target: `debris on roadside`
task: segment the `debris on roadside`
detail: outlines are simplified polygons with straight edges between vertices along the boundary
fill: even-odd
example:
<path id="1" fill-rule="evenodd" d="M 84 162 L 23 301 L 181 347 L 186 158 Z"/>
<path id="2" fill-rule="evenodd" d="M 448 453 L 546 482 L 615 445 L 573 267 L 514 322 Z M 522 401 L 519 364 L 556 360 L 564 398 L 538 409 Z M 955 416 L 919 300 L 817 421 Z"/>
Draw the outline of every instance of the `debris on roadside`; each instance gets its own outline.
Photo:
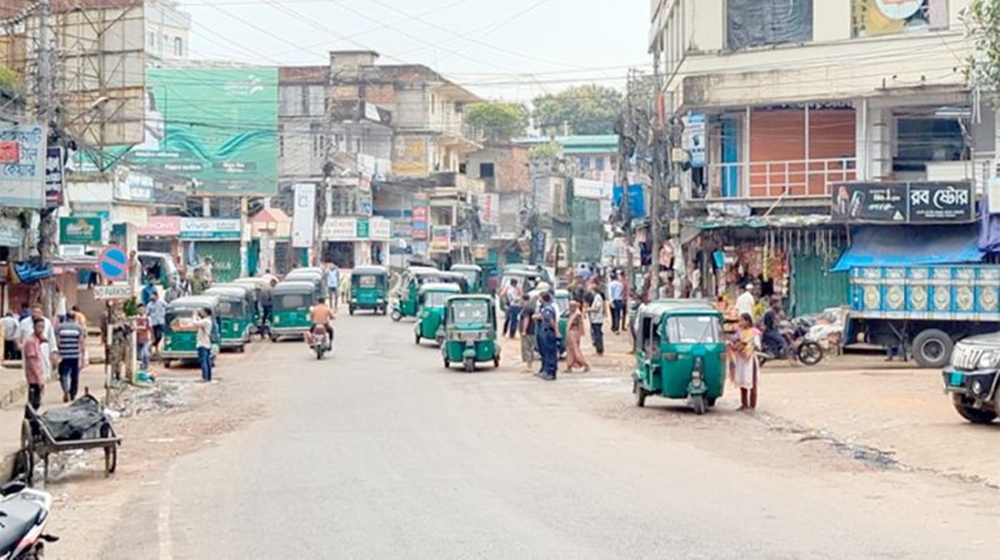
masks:
<path id="1" fill-rule="evenodd" d="M 189 405 L 190 401 L 186 390 L 188 384 L 164 382 L 147 385 L 139 385 L 127 388 L 118 395 L 116 400 L 111 404 L 110 409 L 120 417 L 127 418 L 142 414 L 163 414 Z"/>

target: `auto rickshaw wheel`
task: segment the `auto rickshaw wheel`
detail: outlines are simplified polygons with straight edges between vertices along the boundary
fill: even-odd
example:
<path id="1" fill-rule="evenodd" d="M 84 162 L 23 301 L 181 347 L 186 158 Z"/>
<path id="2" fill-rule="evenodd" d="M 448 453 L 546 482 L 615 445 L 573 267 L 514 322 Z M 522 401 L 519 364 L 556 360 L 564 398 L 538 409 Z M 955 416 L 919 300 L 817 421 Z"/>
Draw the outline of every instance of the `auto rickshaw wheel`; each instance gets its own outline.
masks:
<path id="1" fill-rule="evenodd" d="M 493 361 L 494 361 L 494 366 L 497 368 L 499 368 L 500 364 L 500 357 L 498 356 L 496 356 Z"/>
<path id="2" fill-rule="evenodd" d="M 645 406 L 645 402 L 647 394 L 644 388 L 640 384 L 638 380 L 634 380 L 633 385 L 633 391 L 635 398 L 635 403 L 637 407 L 642 408 Z"/>
<path id="3" fill-rule="evenodd" d="M 464 361 L 464 367 L 466 372 L 471 373 L 475 371 L 475 360 L 472 358 L 466 358 Z"/>
<path id="4" fill-rule="evenodd" d="M 717 397 L 711 397 L 707 399 L 707 405 L 710 409 L 711 408 L 715 407 L 717 402 Z"/>
<path id="5" fill-rule="evenodd" d="M 415 341 L 416 342 L 414 343 L 419 345 L 421 340 L 421 337 L 419 333 L 415 333 L 414 337 Z"/>
<path id="6" fill-rule="evenodd" d="M 450 361 L 446 358 L 444 360 L 444 366 L 446 369 L 450 369 L 451 365 Z"/>
<path id="7" fill-rule="evenodd" d="M 696 415 L 703 415 L 706 410 L 706 400 L 704 395 L 696 395 L 691 398 L 692 407 Z"/>
<path id="8" fill-rule="evenodd" d="M 397 310 L 393 310 L 391 314 L 391 320 L 395 322 L 399 322 L 402 318 L 402 314 Z"/>
<path id="9" fill-rule="evenodd" d="M 353 306 L 349 306 L 349 313 L 352 317 L 353 316 L 355 312 L 355 308 Z"/>

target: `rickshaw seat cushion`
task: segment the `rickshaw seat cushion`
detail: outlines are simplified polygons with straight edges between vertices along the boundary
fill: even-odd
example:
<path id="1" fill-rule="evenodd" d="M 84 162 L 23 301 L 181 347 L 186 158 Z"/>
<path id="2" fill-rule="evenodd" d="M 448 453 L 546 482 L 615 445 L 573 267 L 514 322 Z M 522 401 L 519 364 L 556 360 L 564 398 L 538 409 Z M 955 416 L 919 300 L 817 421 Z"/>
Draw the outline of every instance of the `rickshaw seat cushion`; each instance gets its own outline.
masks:
<path id="1" fill-rule="evenodd" d="M 85 395 L 67 406 L 51 409 L 39 416 L 56 441 L 72 441 L 84 439 L 96 428 L 105 422 L 105 417 L 100 402 L 91 395 Z"/>

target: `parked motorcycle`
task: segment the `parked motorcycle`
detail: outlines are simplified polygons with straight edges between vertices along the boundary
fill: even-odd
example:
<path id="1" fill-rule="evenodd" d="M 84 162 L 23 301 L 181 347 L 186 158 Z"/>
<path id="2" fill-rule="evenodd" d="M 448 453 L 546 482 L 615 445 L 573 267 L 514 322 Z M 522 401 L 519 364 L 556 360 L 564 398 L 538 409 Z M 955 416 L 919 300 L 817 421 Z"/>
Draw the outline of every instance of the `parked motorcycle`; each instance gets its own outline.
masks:
<path id="1" fill-rule="evenodd" d="M 310 340 L 310 346 L 318 360 L 322 360 L 325 353 L 332 351 L 333 347 L 333 342 L 326 329 L 321 325 L 316 325 L 311 333 Z"/>
<path id="2" fill-rule="evenodd" d="M 52 504 L 52 498 L 48 493 L 28 488 L 23 482 L 15 481 L 0 487 L 0 560 L 35 560 L 43 557 L 45 544 L 55 542 L 59 538 L 44 533 Z"/>
<path id="3" fill-rule="evenodd" d="M 809 339 L 808 335 L 812 324 L 804 318 L 782 323 L 781 331 L 786 340 L 784 352 L 772 341 L 762 339 L 762 351 L 757 354 L 761 366 L 770 361 L 778 361 L 787 360 L 796 361 L 808 366 L 815 366 L 824 359 L 824 352 L 822 347 L 817 341 Z"/>

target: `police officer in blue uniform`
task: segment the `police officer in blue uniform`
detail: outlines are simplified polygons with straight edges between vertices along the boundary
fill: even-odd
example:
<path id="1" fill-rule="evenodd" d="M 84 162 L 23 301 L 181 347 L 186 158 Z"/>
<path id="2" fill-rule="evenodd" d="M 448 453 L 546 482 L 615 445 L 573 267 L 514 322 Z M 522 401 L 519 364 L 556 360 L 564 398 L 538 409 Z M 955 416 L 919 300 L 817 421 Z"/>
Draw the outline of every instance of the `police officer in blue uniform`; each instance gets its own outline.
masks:
<path id="1" fill-rule="evenodd" d="M 539 312 L 539 323 L 538 327 L 539 337 L 539 352 L 541 356 L 542 365 L 541 378 L 552 381 L 556 379 L 558 367 L 558 343 L 559 335 L 557 313 L 553 304 L 552 292 L 546 291 L 541 294 L 541 306 Z"/>

